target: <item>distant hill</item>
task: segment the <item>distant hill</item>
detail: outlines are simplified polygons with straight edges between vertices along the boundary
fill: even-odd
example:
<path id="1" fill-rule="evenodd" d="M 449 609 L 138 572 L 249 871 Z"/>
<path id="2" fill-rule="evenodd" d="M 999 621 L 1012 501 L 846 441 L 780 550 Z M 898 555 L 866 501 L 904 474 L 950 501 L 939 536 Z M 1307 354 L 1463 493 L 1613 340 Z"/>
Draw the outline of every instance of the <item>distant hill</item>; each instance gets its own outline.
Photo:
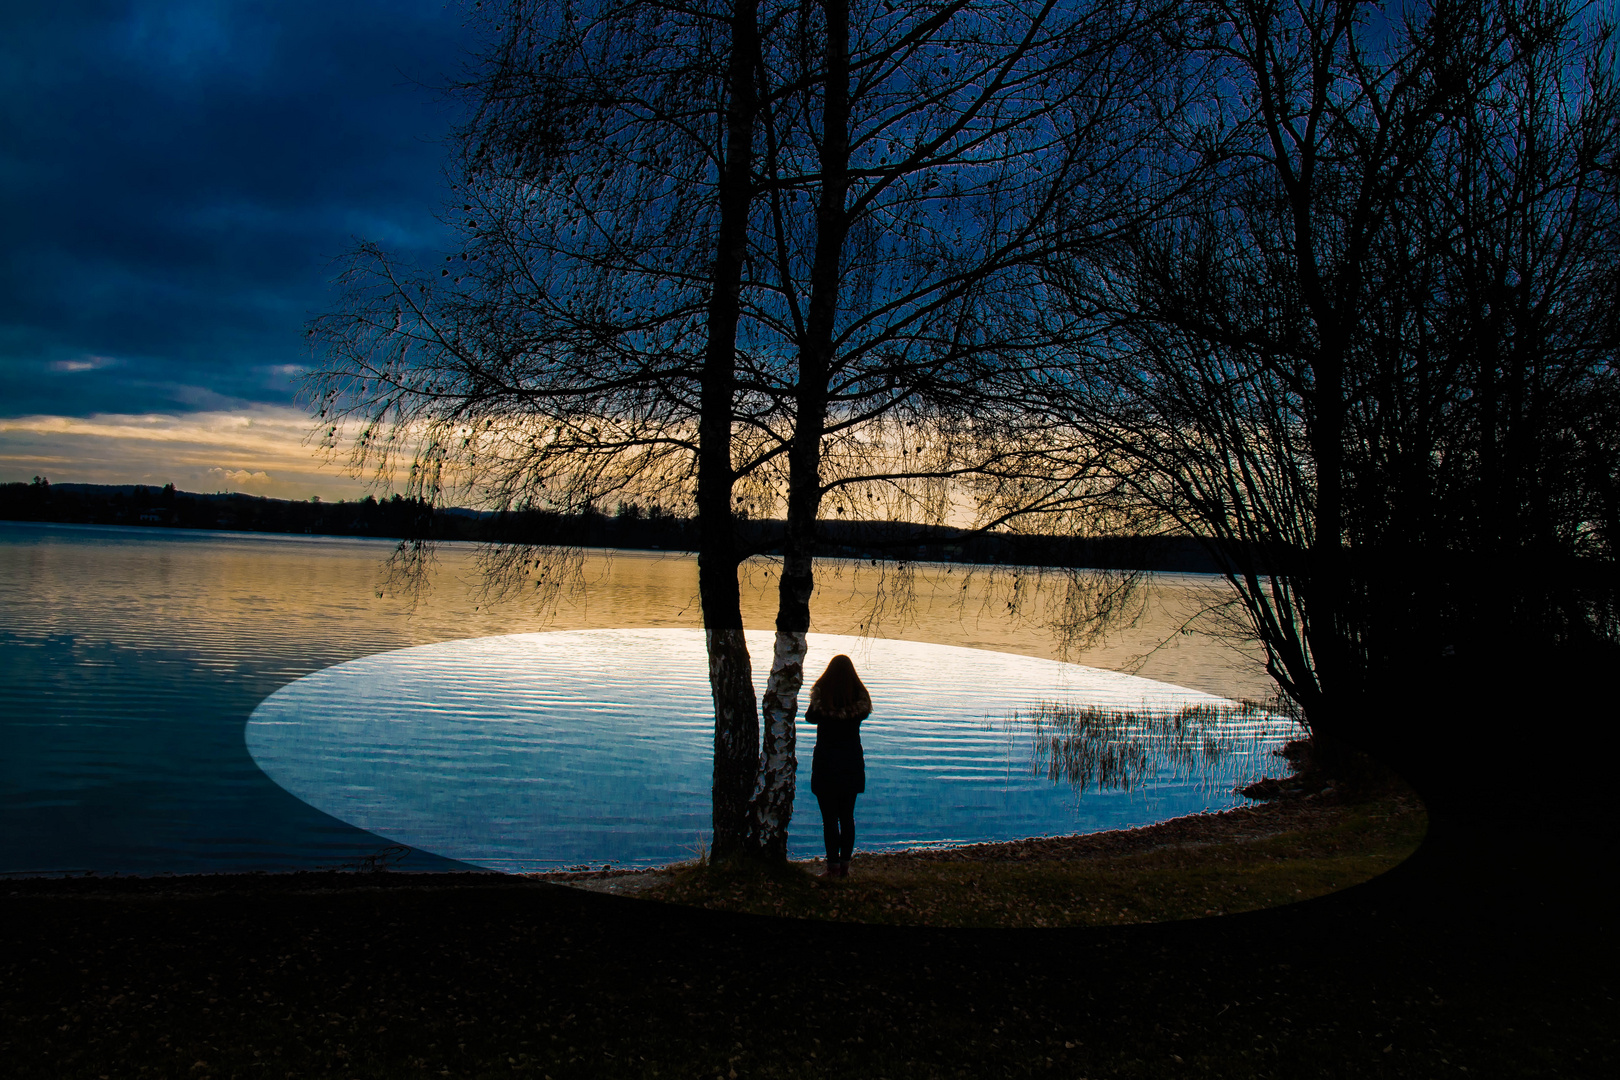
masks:
<path id="1" fill-rule="evenodd" d="M 332 502 L 283 500 L 237 493 L 195 493 L 138 485 L 53 484 L 44 481 L 0 484 L 0 519 L 8 520 L 390 538 L 523 543 L 681 551 L 696 550 L 696 522 L 652 508 L 621 504 L 613 515 L 593 513 L 566 515 L 545 511 L 492 512 L 458 508 L 434 508 L 422 501 L 399 497 Z M 839 558 L 1153 570 L 1203 573 L 1218 572 L 1218 564 L 1196 539 L 1185 537 L 1058 537 L 973 532 L 949 527 L 893 522 L 828 520 L 821 522 L 818 555 Z M 769 554 L 776 550 L 784 526 L 779 520 L 742 521 L 744 536 L 754 552 Z"/>

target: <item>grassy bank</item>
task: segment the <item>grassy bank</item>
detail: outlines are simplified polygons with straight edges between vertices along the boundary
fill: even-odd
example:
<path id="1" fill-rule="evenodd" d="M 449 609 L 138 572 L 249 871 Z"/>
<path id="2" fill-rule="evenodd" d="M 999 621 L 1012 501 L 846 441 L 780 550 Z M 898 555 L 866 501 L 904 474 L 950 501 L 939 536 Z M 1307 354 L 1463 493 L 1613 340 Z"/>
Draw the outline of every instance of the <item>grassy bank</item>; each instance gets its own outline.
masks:
<path id="1" fill-rule="evenodd" d="M 822 863 L 792 863 L 772 870 L 749 864 L 689 865 L 657 877 L 637 893 L 649 899 L 733 912 L 873 924 L 1019 928 L 1111 925 L 1182 920 L 1254 910 L 1314 898 L 1370 879 L 1404 861 L 1419 845 L 1427 829 L 1427 814 L 1410 790 L 1386 790 L 1370 797 L 1345 799 L 1329 793 L 1171 821 L 1140 829 L 1080 837 L 1059 837 L 941 850 L 855 856 L 848 879 L 818 878 Z"/>

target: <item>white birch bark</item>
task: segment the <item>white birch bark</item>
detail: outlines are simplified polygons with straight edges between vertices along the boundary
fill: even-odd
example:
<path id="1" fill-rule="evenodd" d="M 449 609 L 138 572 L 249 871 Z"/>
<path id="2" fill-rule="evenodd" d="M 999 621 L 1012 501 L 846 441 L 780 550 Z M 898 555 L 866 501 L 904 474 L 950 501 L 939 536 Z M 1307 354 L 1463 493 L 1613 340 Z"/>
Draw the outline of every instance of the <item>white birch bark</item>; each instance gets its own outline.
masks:
<path id="1" fill-rule="evenodd" d="M 761 721 L 763 740 L 761 768 L 753 800 L 753 826 L 759 848 L 768 853 L 780 853 L 785 857 L 787 832 L 796 795 L 796 723 L 798 695 L 804 680 L 804 663 L 808 646 L 806 632 L 778 630 L 775 636 L 772 665 L 762 700 Z"/>

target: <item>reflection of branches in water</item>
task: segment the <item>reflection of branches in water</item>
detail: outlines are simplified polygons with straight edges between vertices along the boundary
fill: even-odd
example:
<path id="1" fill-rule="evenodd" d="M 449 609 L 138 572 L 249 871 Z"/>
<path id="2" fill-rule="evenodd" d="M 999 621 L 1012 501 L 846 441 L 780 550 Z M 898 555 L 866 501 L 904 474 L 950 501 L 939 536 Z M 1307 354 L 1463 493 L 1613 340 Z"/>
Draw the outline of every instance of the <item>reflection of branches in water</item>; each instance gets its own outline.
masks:
<path id="1" fill-rule="evenodd" d="M 379 598 L 386 597 L 405 599 L 413 610 L 431 589 L 432 572 L 437 562 L 434 544 L 429 540 L 400 540 L 383 567 L 381 582 L 376 594 Z"/>
<path id="2" fill-rule="evenodd" d="M 1176 780 L 1195 776 L 1203 787 L 1236 783 L 1235 766 L 1254 757 L 1260 749 L 1282 740 L 1293 722 L 1253 703 L 1226 705 L 1194 704 L 1172 711 L 1141 711 L 1041 702 L 1029 714 L 1015 713 L 1008 720 L 1009 731 L 1027 731 L 1031 738 L 1031 775 L 1046 775 L 1053 783 L 1066 782 L 1080 794 L 1088 790 L 1134 791 L 1169 771 Z"/>
<path id="3" fill-rule="evenodd" d="M 537 613 L 545 617 L 553 615 L 561 599 L 584 590 L 586 550 L 580 547 L 502 543 L 483 546 L 477 555 L 480 583 L 477 595 L 480 603 L 491 603 L 520 598 L 530 602 Z"/>
<path id="4" fill-rule="evenodd" d="M 478 582 L 474 596 L 480 606 L 511 600 L 523 600 L 541 617 L 551 617 L 562 600 L 583 590 L 585 585 L 586 548 L 565 546 L 501 543 L 481 545 L 477 553 Z M 414 610 L 431 590 L 438 559 L 433 540 L 402 540 L 387 559 L 376 595 L 404 599 Z"/>
<path id="5" fill-rule="evenodd" d="M 1073 653 L 1085 651 L 1103 643 L 1109 634 L 1137 626 L 1147 609 L 1149 572 L 1139 570 L 1071 569 L 1061 571 L 1064 590 L 1055 605 L 1056 611 L 1043 622 L 1057 642 L 1060 657 L 1066 659 Z"/>
<path id="6" fill-rule="evenodd" d="M 1241 618 L 1233 615 L 1233 609 L 1241 604 L 1237 594 L 1228 590 L 1222 585 L 1209 585 L 1192 594 L 1201 596 L 1199 606 L 1151 647 L 1122 664 L 1120 669 L 1132 673 L 1140 671 L 1155 654 L 1166 648 L 1179 637 L 1196 633 L 1220 641 L 1237 651 L 1244 652 L 1246 647 L 1255 643 L 1253 635 Z"/>
<path id="7" fill-rule="evenodd" d="M 889 633 L 895 633 L 914 621 L 917 608 L 917 594 L 915 564 L 910 562 L 894 562 L 878 561 L 871 576 L 874 580 L 868 598 L 863 606 L 857 632 L 863 637 L 876 635 L 880 625 Z M 856 572 L 858 583 L 861 571 L 858 566 Z"/>
<path id="8" fill-rule="evenodd" d="M 819 588 L 826 587 L 828 582 L 848 579 L 847 598 L 838 613 L 841 617 L 851 610 L 856 611 L 856 622 L 850 627 L 827 628 L 829 632 L 848 632 L 866 638 L 876 638 L 881 630 L 883 636 L 893 636 L 916 622 L 919 605 L 916 562 L 891 560 L 824 558 L 817 560 Z"/>

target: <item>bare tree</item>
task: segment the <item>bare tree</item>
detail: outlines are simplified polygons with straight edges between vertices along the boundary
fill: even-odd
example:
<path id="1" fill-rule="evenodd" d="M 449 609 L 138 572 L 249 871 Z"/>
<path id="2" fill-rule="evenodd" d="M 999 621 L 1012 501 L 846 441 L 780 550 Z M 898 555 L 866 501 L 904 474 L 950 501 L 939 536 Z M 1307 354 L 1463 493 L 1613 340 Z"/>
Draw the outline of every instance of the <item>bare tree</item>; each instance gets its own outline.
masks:
<path id="1" fill-rule="evenodd" d="M 776 643 L 763 701 L 763 757 L 753 823 L 763 851 L 781 857 L 794 798 L 796 697 L 802 685 L 819 518 L 829 496 L 836 514 L 942 521 L 953 512 L 952 481 L 977 474 L 1004 455 L 996 417 L 1023 411 L 1022 387 L 1042 352 L 1025 332 L 1037 324 L 1011 315 L 1028 305 L 1034 269 L 1054 253 L 1127 230 L 1154 199 L 1138 165 L 1162 123 L 1183 104 L 1166 72 L 1169 10 L 1156 6 L 954 1 L 903 6 L 822 0 L 764 49 L 765 84 L 779 88 L 761 107 L 765 145 L 759 285 L 749 295 L 757 335 L 775 340 L 757 354 L 784 366 L 755 373 L 788 403 L 753 429 L 766 454 L 780 454 L 776 485 L 785 513 Z"/>
<path id="2" fill-rule="evenodd" d="M 1204 178 L 1181 213 L 1100 259 L 1055 265 L 1052 281 L 1085 331 L 1071 380 L 1051 395 L 1090 455 L 1109 459 L 1105 485 L 1090 470 L 1085 493 L 1207 540 L 1219 556 L 1278 684 L 1299 703 L 1324 750 L 1359 725 L 1367 695 L 1396 684 L 1400 668 L 1437 657 L 1480 611 L 1462 585 L 1504 547 L 1474 538 L 1514 522 L 1510 549 L 1523 553 L 1532 534 L 1564 554 L 1593 544 L 1616 461 L 1601 437 L 1571 436 L 1613 400 L 1615 87 L 1608 31 L 1565 3 L 1432 3 L 1394 10 L 1356 2 L 1302 2 L 1206 5 L 1193 52 L 1230 87 L 1169 166 Z M 1027 466 L 1061 475 L 1061 454 Z M 1567 470 L 1558 478 L 1530 463 L 1538 457 Z"/>
<path id="3" fill-rule="evenodd" d="M 518 0 L 490 19 L 495 45 L 464 90 L 475 105 L 471 121 L 458 133 L 463 249 L 436 278 L 395 267 L 379 248 L 363 246 L 350 266 L 344 308 L 314 325 L 327 363 L 309 375 L 310 394 L 334 441 L 354 427 L 353 461 L 386 477 L 409 459 L 407 488 L 433 502 L 451 494 L 500 509 L 580 510 L 610 496 L 628 495 L 696 508 L 700 527 L 699 580 L 715 706 L 714 853 L 722 858 L 745 848 L 747 807 L 757 767 L 757 705 L 742 627 L 737 572 L 742 558 L 732 521 L 733 460 L 732 431 L 749 398 L 737 390 L 734 361 L 752 181 L 759 6 L 738 0 L 727 10 L 651 3 L 603 4 L 589 10 Z M 547 576 L 544 551 L 525 547 L 489 566 Z"/>
<path id="4" fill-rule="evenodd" d="M 1460 102 L 1416 174 L 1380 264 L 1400 273 L 1405 303 L 1375 313 L 1380 351 L 1362 406 L 1353 413 L 1359 443 L 1370 448 L 1357 471 L 1402 501 L 1361 511 L 1360 545 L 1392 555 L 1379 561 L 1380 580 L 1412 566 L 1401 591 L 1417 602 L 1371 646 L 1384 666 L 1423 652 L 1422 637 L 1478 653 L 1489 617 L 1509 618 L 1523 636 L 1543 641 L 1620 640 L 1612 572 L 1605 583 L 1601 566 L 1616 559 L 1615 495 L 1620 459 L 1615 450 L 1614 406 L 1620 391 L 1620 129 L 1620 93 L 1612 25 L 1589 18 L 1590 9 L 1560 0 L 1535 0 L 1500 7 L 1480 67 L 1491 75 Z M 1419 402 L 1422 439 L 1400 438 L 1390 419 L 1403 415 L 1403 402 Z M 1543 572 L 1495 582 L 1492 567 L 1534 562 Z M 1392 607 L 1392 599 L 1359 587 L 1374 612 Z"/>
<path id="5" fill-rule="evenodd" d="M 728 10 L 639 2 L 583 8 L 515 1 L 499 14 L 495 47 L 467 88 L 477 109 L 460 136 L 463 247 L 436 278 L 398 269 L 375 247 L 359 252 L 343 311 L 316 324 L 327 365 L 311 375 L 312 393 L 335 441 L 356 421 L 355 461 L 385 472 L 408 456 L 411 489 L 435 501 L 448 493 L 498 508 L 583 509 L 611 496 L 695 507 L 701 528 L 700 585 L 716 708 L 715 855 L 756 850 L 783 857 L 794 792 L 794 722 L 810 617 L 816 523 L 828 499 L 837 516 L 942 521 L 959 511 L 952 484 L 1001 457 L 1000 418 L 1019 413 L 1039 350 L 1027 292 L 1054 253 L 1125 231 L 1140 218 L 1142 164 L 1164 118 L 1182 107 L 1174 78 L 1165 81 L 1167 11 L 1153 6 L 975 0 L 892 7 L 827 0 L 821 3 L 735 4 Z M 785 508 L 776 647 L 764 697 L 764 759 L 738 597 L 739 509 L 757 517 Z M 546 575 L 545 553 L 518 549 L 490 565 Z"/>

